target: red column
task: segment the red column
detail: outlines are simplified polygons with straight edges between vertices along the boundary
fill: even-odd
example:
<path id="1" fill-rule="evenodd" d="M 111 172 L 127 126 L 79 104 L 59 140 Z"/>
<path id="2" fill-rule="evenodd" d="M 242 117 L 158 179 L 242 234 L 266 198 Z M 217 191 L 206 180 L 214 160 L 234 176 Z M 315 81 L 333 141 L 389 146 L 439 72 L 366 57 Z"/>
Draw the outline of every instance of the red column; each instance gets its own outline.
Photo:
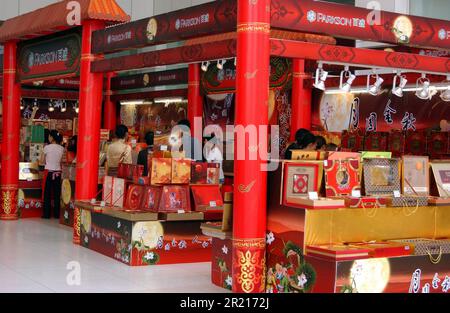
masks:
<path id="1" fill-rule="evenodd" d="M 79 106 L 80 110 L 79 115 L 79 123 L 77 157 L 76 188 L 76 192 L 75 196 L 76 200 L 89 200 L 96 197 L 98 184 L 99 152 L 100 135 L 102 104 L 103 80 L 103 73 L 91 73 L 91 62 L 95 59 L 91 52 L 91 40 L 92 32 L 104 28 L 104 21 L 88 20 L 83 22 L 82 27 L 82 52 L 81 61 Z M 79 210 L 75 208 L 74 225 L 74 244 L 80 244 L 80 217 Z"/>
<path id="2" fill-rule="evenodd" d="M 191 130 L 192 136 L 195 136 L 202 143 L 202 129 L 196 129 L 202 126 L 200 125 L 195 125 L 195 117 L 203 118 L 203 99 L 201 95 L 200 87 L 201 77 L 201 70 L 199 64 L 189 64 L 188 71 L 188 119 L 190 122 L 192 128 Z"/>
<path id="3" fill-rule="evenodd" d="M 17 64 L 16 60 L 17 42 L 8 42 L 4 44 L 3 75 L 3 134 L 1 156 L 1 195 L 0 220 L 18 220 L 18 191 L 19 169 L 19 152 L 20 130 L 20 104 L 21 92 L 20 83 L 16 83 L 16 72 Z"/>
<path id="4" fill-rule="evenodd" d="M 305 80 L 310 77 L 305 72 L 305 59 L 293 59 L 293 75 L 292 98 L 292 105 L 291 128 L 291 140 L 295 140 L 295 134 L 298 129 L 303 128 L 310 130 L 311 128 L 311 112 L 312 92 L 312 88 L 305 88 L 304 85 Z"/>
<path id="5" fill-rule="evenodd" d="M 104 126 L 103 124 L 104 129 L 114 130 L 116 128 L 117 120 L 117 107 L 115 102 L 111 101 L 112 90 L 111 85 L 111 79 L 116 76 L 115 73 L 107 73 L 106 78 L 105 94 L 104 109 Z"/>
<path id="6" fill-rule="evenodd" d="M 265 292 L 265 245 L 266 221 L 267 173 L 261 170 L 262 161 L 258 152 L 258 158 L 252 160 L 249 156 L 250 151 L 260 151 L 267 152 L 267 134 L 259 133 L 257 146 L 251 146 L 250 136 L 247 134 L 244 141 L 240 141 L 236 135 L 235 144 L 235 174 L 233 244 L 233 291 L 240 293 L 252 293 Z M 252 125 L 257 127 L 268 124 L 269 67 L 270 4 L 270 0 L 249 1 L 245 0 L 238 0 L 237 51 L 237 75 L 236 79 L 237 93 L 236 114 L 235 123 L 244 127 Z M 245 159 L 240 160 L 236 158 L 238 147 L 246 147 Z"/>

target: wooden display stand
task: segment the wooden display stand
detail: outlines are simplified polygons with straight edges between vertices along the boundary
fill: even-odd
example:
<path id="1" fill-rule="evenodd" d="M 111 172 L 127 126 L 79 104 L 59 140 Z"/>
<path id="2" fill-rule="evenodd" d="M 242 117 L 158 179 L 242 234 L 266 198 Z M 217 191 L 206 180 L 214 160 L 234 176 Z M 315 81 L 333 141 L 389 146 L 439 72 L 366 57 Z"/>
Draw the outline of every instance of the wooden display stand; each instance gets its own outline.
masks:
<path id="1" fill-rule="evenodd" d="M 132 212 L 117 208 L 103 207 L 84 202 L 76 202 L 76 207 L 80 209 L 81 219 L 81 246 L 93 250 L 130 266 L 139 266 L 186 263 L 207 262 L 211 261 L 211 238 L 201 234 L 200 224 L 205 221 L 204 214 L 199 212 L 177 214 L 169 213 L 137 212 Z"/>

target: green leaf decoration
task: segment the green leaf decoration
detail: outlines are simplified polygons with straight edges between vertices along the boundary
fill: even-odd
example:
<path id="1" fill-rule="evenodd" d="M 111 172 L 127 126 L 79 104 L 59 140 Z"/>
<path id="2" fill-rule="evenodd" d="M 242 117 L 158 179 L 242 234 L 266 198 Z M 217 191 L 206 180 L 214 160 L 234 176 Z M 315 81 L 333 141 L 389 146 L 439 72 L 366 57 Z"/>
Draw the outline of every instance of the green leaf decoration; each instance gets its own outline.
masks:
<path id="1" fill-rule="evenodd" d="M 148 261 L 145 257 L 146 254 L 145 253 L 142 257 L 142 262 L 145 264 L 151 265 L 155 265 L 155 264 L 159 263 L 160 259 L 160 257 L 157 253 L 153 252 L 154 254 L 154 258 L 149 260 Z"/>
<path id="2" fill-rule="evenodd" d="M 316 281 L 317 277 L 317 274 L 314 268 L 311 264 L 307 263 L 303 263 L 297 270 L 296 272 L 297 276 L 299 276 L 303 273 L 306 277 L 307 281 L 304 287 L 304 292 L 309 292 L 314 285 Z"/>

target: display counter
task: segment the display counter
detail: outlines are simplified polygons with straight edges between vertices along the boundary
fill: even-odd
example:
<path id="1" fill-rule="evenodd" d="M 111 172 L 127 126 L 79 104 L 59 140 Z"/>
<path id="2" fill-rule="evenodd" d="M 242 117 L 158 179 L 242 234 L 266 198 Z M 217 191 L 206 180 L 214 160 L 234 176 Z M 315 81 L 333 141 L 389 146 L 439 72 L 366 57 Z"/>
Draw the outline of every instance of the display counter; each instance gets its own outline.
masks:
<path id="1" fill-rule="evenodd" d="M 76 207 L 81 210 L 80 232 L 81 246 L 93 250 L 130 266 L 141 266 L 167 264 L 210 262 L 211 258 L 211 238 L 203 235 L 200 229 L 200 224 L 205 221 L 205 214 L 200 212 L 185 213 L 177 214 L 128 211 L 123 209 L 102 207 L 83 202 L 75 202 Z"/>
<path id="2" fill-rule="evenodd" d="M 307 248 L 311 246 L 332 245 L 348 243 L 365 243 L 412 238 L 450 238 L 450 206 L 404 207 L 323 209 L 317 210 L 280 205 L 281 180 L 281 168 L 277 172 L 269 173 L 269 184 L 272 188 L 268 200 L 267 269 L 267 292 L 409 292 L 411 286 L 420 286 L 419 291 L 447 292 L 448 278 L 450 274 L 450 257 L 449 252 L 450 242 L 444 240 L 438 251 L 413 251 L 407 256 L 390 256 L 375 258 L 367 256 L 359 258 L 354 255 L 347 259 L 339 259 L 339 251 L 335 256 L 321 257 L 311 253 Z M 440 281 L 439 288 L 429 289 L 435 275 Z M 352 250 L 343 248 L 342 253 L 352 253 Z"/>

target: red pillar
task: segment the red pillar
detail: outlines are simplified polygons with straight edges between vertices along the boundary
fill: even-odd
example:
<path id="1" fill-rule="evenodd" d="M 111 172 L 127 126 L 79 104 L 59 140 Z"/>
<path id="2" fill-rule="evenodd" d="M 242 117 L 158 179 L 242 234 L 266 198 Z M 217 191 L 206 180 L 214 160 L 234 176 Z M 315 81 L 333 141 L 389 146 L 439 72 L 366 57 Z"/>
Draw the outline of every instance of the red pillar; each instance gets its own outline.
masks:
<path id="1" fill-rule="evenodd" d="M 20 83 L 16 83 L 16 74 L 17 62 L 16 58 L 17 46 L 17 42 L 8 42 L 4 44 L 3 71 L 3 134 L 1 156 L 1 195 L 0 220 L 18 220 L 18 191 L 19 169 L 19 151 L 20 129 L 20 104 L 21 92 Z"/>
<path id="2" fill-rule="evenodd" d="M 115 102 L 111 101 L 112 90 L 111 85 L 111 79 L 116 76 L 115 73 L 107 73 L 106 78 L 105 94 L 104 109 L 104 123 L 103 128 L 106 129 L 113 130 L 116 128 L 117 120 L 117 107 Z"/>
<path id="3" fill-rule="evenodd" d="M 200 125 L 195 125 L 195 117 L 203 118 L 203 99 L 201 95 L 200 87 L 201 77 L 201 70 L 199 64 L 189 64 L 188 71 L 188 119 L 191 125 L 191 130 L 192 136 L 196 136 L 200 143 L 202 142 L 202 129 L 195 129 L 202 126 Z"/>
<path id="4" fill-rule="evenodd" d="M 295 134 L 298 129 L 302 128 L 310 130 L 311 128 L 311 112 L 312 92 L 312 88 L 305 88 L 304 85 L 305 80 L 310 77 L 305 72 L 305 59 L 293 59 L 293 75 L 292 98 L 292 105 L 291 128 L 291 140 L 294 141 L 295 139 Z"/>
<path id="5" fill-rule="evenodd" d="M 250 147 L 251 143 L 250 137 L 247 133 L 244 141 L 240 141 L 236 135 L 235 144 L 235 174 L 233 244 L 233 291 L 240 293 L 252 293 L 265 292 L 265 254 L 267 173 L 261 170 L 262 161 L 259 152 L 256 159 L 250 159 L 249 151 L 260 151 L 267 152 L 267 141 L 266 134 L 258 134 L 258 146 Z M 238 0 L 237 51 L 237 75 L 236 114 L 235 123 L 244 127 L 251 126 L 268 125 L 269 69 L 270 4 L 270 0 L 249 1 L 245 0 Z M 247 147 L 244 159 L 240 160 L 236 158 L 238 147 Z"/>
<path id="6" fill-rule="evenodd" d="M 81 62 L 79 104 L 79 125 L 77 157 L 76 188 L 76 192 L 75 196 L 76 200 L 89 200 L 96 197 L 98 182 L 100 132 L 101 124 L 103 77 L 103 73 L 91 73 L 91 62 L 95 59 L 91 52 L 91 40 L 92 32 L 104 28 L 104 21 L 88 20 L 83 22 L 82 27 L 82 51 Z M 75 209 L 74 224 L 74 244 L 80 244 L 80 214 L 78 209 Z"/>

